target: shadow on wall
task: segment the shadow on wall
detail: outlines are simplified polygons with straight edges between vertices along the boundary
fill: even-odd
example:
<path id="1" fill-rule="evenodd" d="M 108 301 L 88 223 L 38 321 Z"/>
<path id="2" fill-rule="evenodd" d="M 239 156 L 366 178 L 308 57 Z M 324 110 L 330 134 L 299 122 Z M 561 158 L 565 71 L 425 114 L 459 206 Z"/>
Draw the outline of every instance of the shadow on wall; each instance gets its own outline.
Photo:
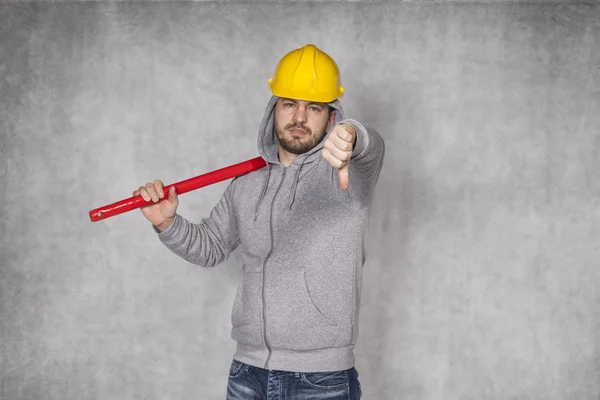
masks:
<path id="1" fill-rule="evenodd" d="M 425 218 L 418 218 L 419 204 L 426 190 L 423 186 L 426 181 L 421 137 L 431 135 L 425 132 L 431 129 L 428 125 L 426 115 L 423 115 L 419 87 L 396 78 L 397 85 L 390 85 L 383 81 L 376 85 L 371 82 L 361 82 L 353 88 L 358 97 L 357 104 L 358 108 L 357 119 L 377 129 L 384 139 L 386 147 L 384 163 L 375 193 L 369 230 L 367 257 L 363 278 L 360 318 L 360 332 L 357 344 L 357 365 L 364 367 L 363 377 L 370 382 L 365 392 L 366 397 L 389 398 L 390 393 L 383 393 L 384 388 L 403 387 L 412 395 L 423 394 L 421 388 L 412 386 L 410 376 L 405 375 L 411 369 L 387 358 L 388 354 L 402 354 L 409 349 L 411 343 L 404 343 L 399 339 L 408 337 L 400 334 L 409 321 L 408 305 L 405 301 L 410 295 L 411 263 L 408 258 L 412 232 L 418 231 L 420 223 Z M 403 374 L 389 371 L 393 365 L 402 370 Z"/>

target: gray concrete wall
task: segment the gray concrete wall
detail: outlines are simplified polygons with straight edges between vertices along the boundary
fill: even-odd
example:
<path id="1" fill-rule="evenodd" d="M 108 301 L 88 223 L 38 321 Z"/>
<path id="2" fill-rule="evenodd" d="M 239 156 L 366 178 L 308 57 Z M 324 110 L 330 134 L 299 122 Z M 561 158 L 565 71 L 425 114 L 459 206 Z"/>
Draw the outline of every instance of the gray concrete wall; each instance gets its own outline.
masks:
<path id="1" fill-rule="evenodd" d="M 597 287 L 600 276 L 600 10 L 598 3 L 340 2 L 309 3 L 229 2 L 182 3 L 14 3 L 0 8 L 0 399 L 223 399 L 234 344 L 229 337 L 230 312 L 240 272 L 236 254 L 215 270 L 203 270 L 178 259 L 162 246 L 138 210 L 91 224 L 88 210 L 128 197 L 137 186 L 158 177 L 170 183 L 257 156 L 256 134 L 269 94 L 267 81 L 282 54 L 312 41 L 326 51 L 339 63 L 346 92 L 343 102 L 349 116 L 378 127 L 387 142 L 387 154 L 376 195 L 364 281 L 356 362 L 366 399 L 598 399 L 600 395 L 600 294 Z M 181 196 L 180 213 L 196 222 L 208 214 L 227 184 L 222 183 Z"/>

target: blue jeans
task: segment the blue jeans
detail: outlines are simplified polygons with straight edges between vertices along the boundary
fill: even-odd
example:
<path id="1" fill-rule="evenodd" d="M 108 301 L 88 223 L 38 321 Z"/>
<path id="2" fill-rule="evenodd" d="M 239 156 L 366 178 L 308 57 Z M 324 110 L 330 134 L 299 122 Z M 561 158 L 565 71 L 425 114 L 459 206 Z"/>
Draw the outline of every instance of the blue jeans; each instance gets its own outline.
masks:
<path id="1" fill-rule="evenodd" d="M 230 368 L 226 400 L 359 400 L 362 394 L 358 377 L 358 373 L 355 368 L 341 371 L 329 372 L 304 373 L 266 370 L 233 360 Z"/>

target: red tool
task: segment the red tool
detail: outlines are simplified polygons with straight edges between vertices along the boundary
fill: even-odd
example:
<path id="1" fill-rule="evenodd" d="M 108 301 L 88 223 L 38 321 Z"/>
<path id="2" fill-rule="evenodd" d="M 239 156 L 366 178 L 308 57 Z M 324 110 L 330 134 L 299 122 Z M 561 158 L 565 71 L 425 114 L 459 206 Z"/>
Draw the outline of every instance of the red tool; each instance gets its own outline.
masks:
<path id="1" fill-rule="evenodd" d="M 228 179 L 240 176 L 265 167 L 266 163 L 262 157 L 258 157 L 204 174 L 170 185 L 164 186 L 165 197 L 159 201 L 166 199 L 170 187 L 175 186 L 176 193 L 179 195 Z M 152 201 L 145 201 L 142 196 L 138 195 L 90 211 L 89 215 L 92 222 L 101 220 L 151 204 L 156 204 Z"/>

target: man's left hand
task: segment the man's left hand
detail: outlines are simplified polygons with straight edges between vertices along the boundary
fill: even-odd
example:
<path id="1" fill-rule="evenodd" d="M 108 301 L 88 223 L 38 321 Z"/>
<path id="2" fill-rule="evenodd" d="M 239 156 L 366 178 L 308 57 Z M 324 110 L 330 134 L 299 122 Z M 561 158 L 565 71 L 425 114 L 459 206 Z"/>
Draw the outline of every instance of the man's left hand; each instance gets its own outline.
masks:
<path id="1" fill-rule="evenodd" d="M 322 155 L 334 168 L 338 169 L 338 174 L 341 190 L 347 190 L 349 186 L 349 178 L 348 167 L 356 138 L 356 133 L 354 128 L 348 124 L 340 124 L 335 126 L 323 145 Z"/>

